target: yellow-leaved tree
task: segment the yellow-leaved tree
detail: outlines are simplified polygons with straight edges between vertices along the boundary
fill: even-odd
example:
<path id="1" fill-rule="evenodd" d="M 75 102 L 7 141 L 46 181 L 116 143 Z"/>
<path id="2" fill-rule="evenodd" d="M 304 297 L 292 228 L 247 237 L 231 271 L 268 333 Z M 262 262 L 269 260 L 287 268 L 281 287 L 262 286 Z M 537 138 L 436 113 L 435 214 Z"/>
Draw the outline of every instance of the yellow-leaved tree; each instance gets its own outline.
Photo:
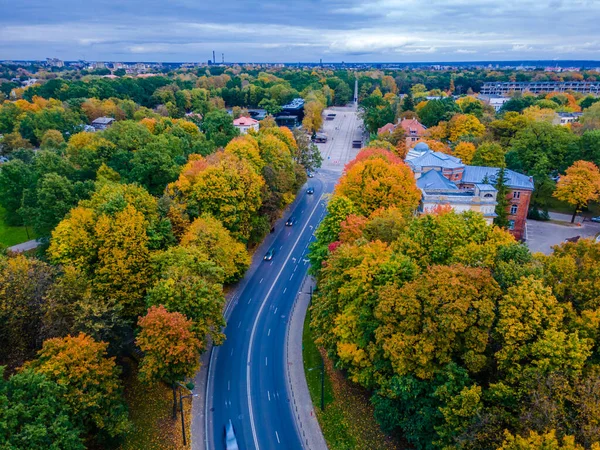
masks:
<path id="1" fill-rule="evenodd" d="M 587 161 L 576 161 L 573 165 L 566 170 L 566 174 L 558 181 L 556 189 L 553 196 L 560 200 L 568 203 L 574 206 L 574 210 L 571 221 L 573 223 L 578 212 L 590 202 L 600 198 L 600 172 L 598 168 L 594 163 Z"/>

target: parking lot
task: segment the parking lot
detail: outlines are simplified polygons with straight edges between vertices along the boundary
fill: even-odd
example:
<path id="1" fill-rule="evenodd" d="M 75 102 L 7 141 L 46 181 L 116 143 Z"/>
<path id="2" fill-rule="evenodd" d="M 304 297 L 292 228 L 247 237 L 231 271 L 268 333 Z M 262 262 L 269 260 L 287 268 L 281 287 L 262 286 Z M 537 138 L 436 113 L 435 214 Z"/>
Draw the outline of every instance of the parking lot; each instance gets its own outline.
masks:
<path id="1" fill-rule="evenodd" d="M 548 222 L 527 220 L 527 232 L 526 243 L 532 252 L 541 252 L 549 255 L 552 251 L 552 246 L 559 244 L 568 238 L 572 238 L 578 236 L 582 238 L 594 237 L 600 233 L 600 223 L 595 223 L 588 220 L 582 222 L 582 218 L 578 217 L 575 224 L 570 224 L 570 216 L 564 214 L 550 213 L 552 220 Z"/>

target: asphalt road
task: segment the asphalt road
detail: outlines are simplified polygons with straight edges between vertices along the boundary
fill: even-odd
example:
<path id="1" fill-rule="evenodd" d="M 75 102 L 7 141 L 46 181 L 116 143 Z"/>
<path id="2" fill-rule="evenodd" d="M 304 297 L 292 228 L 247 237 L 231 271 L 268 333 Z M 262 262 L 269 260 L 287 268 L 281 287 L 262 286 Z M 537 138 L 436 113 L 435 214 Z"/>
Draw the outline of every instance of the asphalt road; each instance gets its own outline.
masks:
<path id="1" fill-rule="evenodd" d="M 224 431 L 227 421 L 232 420 L 240 449 L 302 449 L 291 409 L 285 374 L 284 348 L 286 331 L 292 306 L 308 268 L 307 252 L 309 243 L 314 239 L 313 232 L 325 214 L 327 194 L 332 191 L 345 163 L 354 157 L 357 150 L 351 148 L 351 141 L 360 137 L 359 122 L 353 109 L 336 109 L 337 119 L 324 123 L 324 130 L 330 138 L 328 143 L 319 145 L 325 160 L 322 168 L 316 176 L 308 181 L 290 214 L 298 220 L 292 227 L 279 226 L 272 244 L 275 254 L 272 261 L 263 261 L 232 300 L 226 312 L 227 326 L 225 330 L 226 340 L 222 346 L 214 348 L 210 361 L 207 388 L 206 432 L 208 449 L 224 449 Z M 314 187 L 314 195 L 305 194 L 308 186 Z M 264 251 L 254 255 L 262 260 Z"/>

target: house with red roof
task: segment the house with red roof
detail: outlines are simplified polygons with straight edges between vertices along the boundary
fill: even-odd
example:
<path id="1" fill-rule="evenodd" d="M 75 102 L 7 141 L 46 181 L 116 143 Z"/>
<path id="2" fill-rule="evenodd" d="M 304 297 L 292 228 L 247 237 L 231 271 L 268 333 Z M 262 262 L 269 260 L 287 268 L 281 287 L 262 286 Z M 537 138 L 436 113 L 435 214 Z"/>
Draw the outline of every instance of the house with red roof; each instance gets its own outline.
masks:
<path id="1" fill-rule="evenodd" d="M 406 118 L 401 120 L 395 124 L 389 123 L 378 129 L 378 134 L 389 133 L 391 134 L 399 125 L 404 129 L 406 138 L 406 144 L 409 149 L 420 139 L 424 136 L 425 130 L 428 129 L 415 118 L 409 119 Z"/>
<path id="2" fill-rule="evenodd" d="M 233 125 L 240 131 L 240 134 L 247 134 L 250 129 L 258 131 L 259 127 L 259 121 L 256 120 L 250 117 L 245 117 L 243 116 L 233 121 Z"/>

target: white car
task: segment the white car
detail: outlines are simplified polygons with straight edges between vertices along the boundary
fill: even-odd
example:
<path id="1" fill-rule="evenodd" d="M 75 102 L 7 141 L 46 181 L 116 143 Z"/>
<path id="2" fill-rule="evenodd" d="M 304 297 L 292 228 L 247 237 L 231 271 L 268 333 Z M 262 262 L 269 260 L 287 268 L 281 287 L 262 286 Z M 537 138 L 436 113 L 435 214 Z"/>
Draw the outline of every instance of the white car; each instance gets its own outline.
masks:
<path id="1" fill-rule="evenodd" d="M 229 420 L 229 421 L 225 428 L 225 442 L 226 450 L 239 450 L 239 448 L 235 434 L 235 433 L 231 420 Z"/>

